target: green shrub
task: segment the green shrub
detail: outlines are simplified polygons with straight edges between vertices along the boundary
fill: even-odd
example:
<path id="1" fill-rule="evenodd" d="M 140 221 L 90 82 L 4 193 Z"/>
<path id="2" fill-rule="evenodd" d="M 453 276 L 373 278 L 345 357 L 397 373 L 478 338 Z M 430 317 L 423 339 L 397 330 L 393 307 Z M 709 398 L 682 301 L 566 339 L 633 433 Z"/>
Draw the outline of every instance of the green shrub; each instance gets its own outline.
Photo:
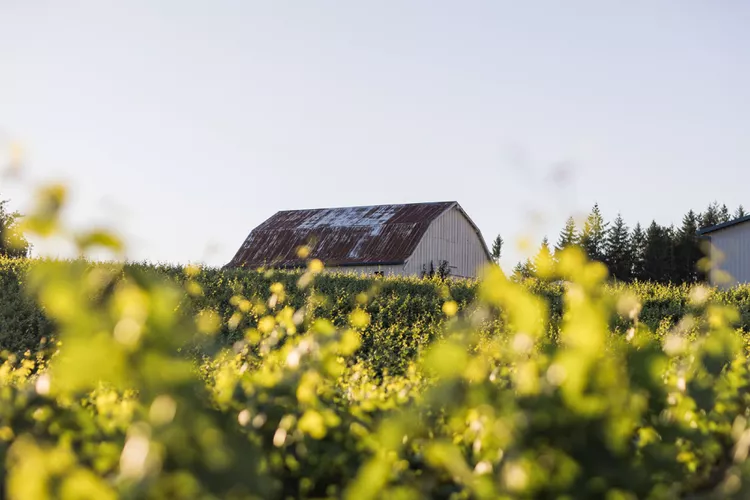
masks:
<path id="1" fill-rule="evenodd" d="M 746 498 L 750 492 L 750 379 L 747 343 L 748 289 L 726 291 L 636 283 L 629 286 L 605 285 L 606 269 L 572 247 L 544 269 L 544 278 L 511 282 L 494 266 L 481 282 L 444 282 L 437 280 L 363 278 L 323 274 L 315 263 L 300 273 L 264 273 L 80 261 L 0 261 L 6 311 L 1 316 L 5 346 L 13 351 L 0 367 L 0 479 L 4 498 L 244 498 L 450 499 L 473 498 Z M 48 202 L 30 225 L 43 235 L 55 233 L 57 203 Z M 119 251 L 117 239 L 94 231 L 75 239 L 83 255 L 93 245 Z M 51 189 L 44 196 L 61 199 L 59 190 Z M 42 338 L 49 339 L 42 350 L 33 349 Z"/>
<path id="2" fill-rule="evenodd" d="M 403 278 L 376 278 L 345 274 L 320 274 L 310 288 L 302 290 L 296 285 L 303 272 L 265 272 L 204 268 L 189 272 L 183 266 L 153 265 L 145 263 L 132 263 L 125 266 L 123 272 L 138 272 L 168 278 L 181 286 L 192 283 L 201 293 L 185 294 L 185 306 L 194 311 L 206 309 L 215 311 L 221 319 L 219 335 L 228 346 L 242 338 L 246 329 L 256 327 L 261 314 L 245 314 L 237 325 L 229 321 L 236 311 L 232 303 L 233 298 L 255 298 L 271 296 L 270 287 L 275 283 L 281 283 L 285 291 L 287 304 L 295 309 L 308 308 L 313 317 L 329 319 L 336 327 L 346 326 L 350 312 L 362 306 L 370 316 L 370 323 L 356 356 L 378 373 L 402 373 L 422 348 L 441 335 L 446 320 L 442 308 L 446 301 L 456 301 L 461 311 L 474 302 L 478 283 L 470 280 L 442 281 L 438 279 Z M 28 269 L 34 260 L 0 258 L 0 296 L 2 303 L 0 314 L 0 348 L 20 355 L 28 350 L 35 352 L 42 342 L 55 335 L 54 324 L 33 299 L 23 292 Z M 691 287 L 646 283 L 635 283 L 628 285 L 604 285 L 604 289 L 613 294 L 629 293 L 635 296 L 641 304 L 639 321 L 656 332 L 665 321 L 675 324 L 682 318 L 696 312 L 690 304 Z M 525 288 L 546 300 L 550 310 L 550 335 L 554 335 L 562 313 L 564 286 L 559 283 L 531 279 L 524 283 Z M 739 286 L 727 291 L 707 290 L 714 301 L 735 307 L 740 315 L 737 327 L 750 332 L 750 286 Z M 495 313 L 481 327 L 489 334 L 503 330 L 501 318 Z M 624 331 L 629 323 L 614 315 L 613 327 Z M 89 263 L 91 267 L 108 265 Z"/>

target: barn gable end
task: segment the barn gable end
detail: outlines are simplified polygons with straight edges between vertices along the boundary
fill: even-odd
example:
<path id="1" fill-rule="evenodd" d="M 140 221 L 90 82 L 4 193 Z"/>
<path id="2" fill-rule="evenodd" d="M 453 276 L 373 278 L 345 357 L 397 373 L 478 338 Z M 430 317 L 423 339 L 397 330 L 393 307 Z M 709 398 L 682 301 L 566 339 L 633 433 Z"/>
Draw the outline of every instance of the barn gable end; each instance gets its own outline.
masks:
<path id="1" fill-rule="evenodd" d="M 421 274 L 423 269 L 429 269 L 431 261 L 436 269 L 442 260 L 447 261 L 452 276 L 469 278 L 478 276 L 481 271 L 491 260 L 491 256 L 480 231 L 457 203 L 442 214 L 432 222 L 412 254 L 406 262 L 405 274 Z"/>

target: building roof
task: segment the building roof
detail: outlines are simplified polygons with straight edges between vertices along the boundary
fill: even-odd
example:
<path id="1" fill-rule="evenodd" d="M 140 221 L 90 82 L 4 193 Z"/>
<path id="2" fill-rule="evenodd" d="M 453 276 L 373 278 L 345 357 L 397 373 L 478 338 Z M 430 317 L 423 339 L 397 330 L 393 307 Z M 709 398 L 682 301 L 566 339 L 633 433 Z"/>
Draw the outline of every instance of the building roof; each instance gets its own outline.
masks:
<path id="1" fill-rule="evenodd" d="M 367 265 L 389 265 L 402 264 L 411 255 L 431 223 L 444 212 L 455 207 L 459 209 L 475 229 L 489 257 L 489 252 L 479 230 L 456 201 L 442 202 L 331 208 L 283 211 L 278 212 L 253 230 L 226 267 L 296 267 L 305 265 L 305 261 L 297 256 L 298 248 L 307 244 L 311 249 L 310 258 L 319 258 L 329 267 Z"/>
<path id="2" fill-rule="evenodd" d="M 742 217 L 726 222 L 704 228 L 700 229 L 697 234 L 701 236 L 739 224 L 750 221 L 750 215 Z"/>

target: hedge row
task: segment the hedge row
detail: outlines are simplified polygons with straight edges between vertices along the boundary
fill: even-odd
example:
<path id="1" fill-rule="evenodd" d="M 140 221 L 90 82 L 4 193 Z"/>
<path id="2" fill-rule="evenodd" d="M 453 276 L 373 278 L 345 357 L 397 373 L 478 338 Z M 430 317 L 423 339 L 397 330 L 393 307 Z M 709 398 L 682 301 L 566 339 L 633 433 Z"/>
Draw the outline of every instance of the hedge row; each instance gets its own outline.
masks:
<path id="1" fill-rule="evenodd" d="M 304 307 L 313 317 L 326 318 L 337 326 L 347 325 L 352 310 L 363 308 L 370 316 L 369 326 L 364 334 L 358 357 L 377 371 L 388 370 L 398 372 L 427 344 L 444 329 L 445 316 L 442 305 L 448 300 L 456 301 L 460 311 L 473 303 L 477 292 L 477 282 L 466 280 L 444 282 L 438 279 L 363 277 L 349 274 L 319 274 L 308 288 L 301 289 L 298 285 L 301 274 L 293 272 L 265 272 L 208 268 L 200 269 L 193 275 L 184 266 L 132 263 L 127 265 L 129 274 L 144 273 L 166 276 L 184 286 L 198 286 L 201 292 L 190 295 L 188 307 L 198 310 L 210 309 L 218 313 L 221 323 L 219 334 L 228 344 L 239 340 L 247 329 L 256 327 L 261 314 L 245 314 L 239 324 L 233 325 L 230 319 L 236 310 L 233 298 L 266 299 L 272 295 L 271 287 L 279 283 L 283 286 L 285 303 L 297 310 Z M 42 340 L 52 336 L 55 328 L 38 304 L 24 292 L 24 283 L 29 267 L 35 264 L 34 260 L 0 259 L 0 349 L 17 353 L 36 350 Z M 640 320 L 653 330 L 663 329 L 691 312 L 691 287 L 686 285 L 676 286 L 646 283 L 609 286 L 611 292 L 627 291 L 639 298 L 642 305 Z M 740 315 L 738 328 L 750 332 L 750 287 L 738 287 L 728 291 L 708 290 L 714 301 L 736 307 Z M 525 286 L 548 302 L 553 323 L 562 316 L 563 284 L 528 280 Z M 497 332 L 502 326 L 496 316 L 486 327 Z"/>
<path id="2" fill-rule="evenodd" d="M 52 358 L 10 357 L 0 368 L 0 498 L 126 499 L 223 498 L 255 500 L 300 498 L 361 500 L 434 498 L 438 500 L 560 498 L 595 499 L 750 498 L 750 376 L 747 345 L 735 327 L 742 316 L 716 303 L 747 304 L 743 290 L 719 294 L 714 302 L 688 288 L 604 285 L 604 267 L 565 251 L 557 275 L 570 281 L 564 285 L 528 281 L 524 287 L 493 271 L 481 285 L 400 280 L 367 280 L 324 276 L 301 292 L 296 288 L 300 275 L 205 272 L 195 274 L 176 267 L 131 266 L 127 269 L 87 270 L 86 265 L 7 263 L 5 278 L 18 287 L 24 282 L 24 266 L 34 266 L 27 283 L 54 320 L 59 349 Z M 444 341 L 430 343 L 404 373 L 381 375 L 371 371 L 372 363 L 395 369 L 415 341 L 439 334 Z M 692 325 L 693 338 L 672 331 L 663 338 L 644 328 L 642 318 L 661 326 L 673 321 Z M 197 339 L 205 343 L 199 370 L 178 349 Z M 447 300 L 457 298 L 465 309 L 475 295 L 476 314 L 453 316 L 458 307 Z M 489 338 L 481 323 L 495 317 L 501 320 Z M 163 281 L 181 281 L 191 298 Z M 632 294 L 641 297 L 645 307 L 640 315 Z M 246 341 L 221 349 L 242 334 Z M 336 329 L 330 323 L 346 321 L 350 326 Z M 388 353 L 380 342 L 393 342 Z"/>

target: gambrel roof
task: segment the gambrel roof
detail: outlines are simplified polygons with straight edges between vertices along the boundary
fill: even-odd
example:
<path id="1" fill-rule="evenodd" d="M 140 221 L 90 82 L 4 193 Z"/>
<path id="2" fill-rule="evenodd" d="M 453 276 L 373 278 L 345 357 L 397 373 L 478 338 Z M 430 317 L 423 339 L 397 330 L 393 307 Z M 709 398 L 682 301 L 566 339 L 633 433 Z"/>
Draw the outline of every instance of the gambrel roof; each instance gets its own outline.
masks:
<path id="1" fill-rule="evenodd" d="M 479 230 L 456 202 L 443 202 L 383 205 L 282 211 L 278 212 L 254 229 L 226 267 L 298 267 L 306 263 L 296 255 L 300 246 L 307 245 L 312 249 L 309 258 L 318 258 L 328 266 L 385 265 L 403 264 L 412 253 L 432 222 L 444 212 L 455 207 L 459 209 L 475 229 L 489 257 L 489 252 Z"/>

